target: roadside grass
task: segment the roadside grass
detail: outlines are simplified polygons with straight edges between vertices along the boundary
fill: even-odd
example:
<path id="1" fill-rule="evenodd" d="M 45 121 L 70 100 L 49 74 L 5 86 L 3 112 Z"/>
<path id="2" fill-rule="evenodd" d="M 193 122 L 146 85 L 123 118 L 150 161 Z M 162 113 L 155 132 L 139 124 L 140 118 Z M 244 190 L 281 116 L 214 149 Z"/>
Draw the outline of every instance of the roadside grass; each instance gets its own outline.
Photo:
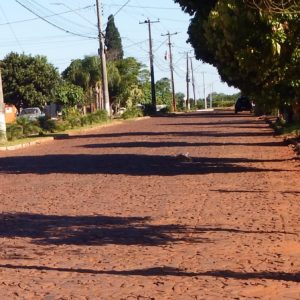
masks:
<path id="1" fill-rule="evenodd" d="M 281 121 L 276 121 L 272 123 L 271 126 L 275 131 L 278 134 L 284 136 L 290 136 L 299 137 L 300 135 L 300 123 L 299 121 L 297 122 L 286 123 Z"/>
<path id="2" fill-rule="evenodd" d="M 25 144 L 37 141 L 47 137 L 49 137 L 50 136 L 46 136 L 34 135 L 35 136 L 13 140 L 12 141 L 0 142 L 0 147 L 4 147 L 15 146 L 21 144 Z"/>
<path id="3" fill-rule="evenodd" d="M 31 135 L 30 137 L 26 137 L 4 142 L 0 142 L 0 147 L 7 147 L 14 146 L 31 143 L 31 142 L 42 141 L 44 138 L 45 140 L 50 137 L 51 137 L 55 139 L 62 139 L 67 138 L 71 135 L 83 133 L 91 130 L 100 128 L 107 125 L 111 125 L 132 120 L 134 119 L 138 119 L 140 118 L 125 119 L 119 118 L 121 119 L 115 118 L 117 119 L 109 119 L 105 121 L 101 121 L 97 123 L 83 125 L 83 126 L 78 125 L 63 131 L 51 132 L 44 131 L 37 134 Z"/>

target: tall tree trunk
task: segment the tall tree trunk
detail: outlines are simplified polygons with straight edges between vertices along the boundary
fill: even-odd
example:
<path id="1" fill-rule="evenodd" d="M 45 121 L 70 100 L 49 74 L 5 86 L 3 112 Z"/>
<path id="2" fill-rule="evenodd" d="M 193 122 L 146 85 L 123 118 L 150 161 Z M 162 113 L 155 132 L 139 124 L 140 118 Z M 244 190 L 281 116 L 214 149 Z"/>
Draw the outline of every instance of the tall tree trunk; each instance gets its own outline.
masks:
<path id="1" fill-rule="evenodd" d="M 1 68 L 0 71 L 0 142 L 5 142 L 7 139 L 6 134 L 6 130 L 5 113 L 5 108 L 3 92 L 2 83 Z"/>

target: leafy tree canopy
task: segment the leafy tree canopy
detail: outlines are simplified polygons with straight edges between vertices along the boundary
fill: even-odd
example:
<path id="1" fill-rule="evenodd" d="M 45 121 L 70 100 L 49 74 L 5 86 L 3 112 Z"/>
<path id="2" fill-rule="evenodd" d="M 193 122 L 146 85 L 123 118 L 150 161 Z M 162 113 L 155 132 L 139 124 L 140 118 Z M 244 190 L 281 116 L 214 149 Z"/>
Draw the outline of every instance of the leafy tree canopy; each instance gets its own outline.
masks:
<path id="1" fill-rule="evenodd" d="M 47 61 L 47 58 L 43 56 L 34 56 L 22 54 L 19 54 L 12 52 L 5 57 L 2 62 L 3 73 L 2 73 L 4 96 L 5 102 L 13 104 L 18 108 L 22 107 L 43 106 L 47 103 L 54 101 L 54 94 L 55 88 L 60 84 L 60 77 L 59 73 L 55 67 Z"/>
<path id="2" fill-rule="evenodd" d="M 253 96 L 258 100 L 276 107 L 283 101 L 294 101 L 299 95 L 299 77 L 296 70 L 300 70 L 300 53 L 299 44 L 300 22 L 296 14 L 272 14 L 250 8 L 247 1 L 224 0 L 210 1 L 174 0 L 193 16 L 188 30 L 189 40 L 193 47 L 197 58 L 213 65 L 217 68 L 223 81 L 238 88 L 243 92 Z"/>
<path id="3" fill-rule="evenodd" d="M 73 84 L 66 81 L 63 81 L 57 88 L 55 92 L 55 98 L 58 103 L 69 107 L 73 107 L 84 103 L 84 93 L 83 89 L 79 86 Z"/>
<path id="4" fill-rule="evenodd" d="M 162 104 L 171 105 L 172 97 L 171 87 L 171 83 L 170 79 L 166 78 L 162 78 L 156 82 L 156 90 L 157 104 Z"/>

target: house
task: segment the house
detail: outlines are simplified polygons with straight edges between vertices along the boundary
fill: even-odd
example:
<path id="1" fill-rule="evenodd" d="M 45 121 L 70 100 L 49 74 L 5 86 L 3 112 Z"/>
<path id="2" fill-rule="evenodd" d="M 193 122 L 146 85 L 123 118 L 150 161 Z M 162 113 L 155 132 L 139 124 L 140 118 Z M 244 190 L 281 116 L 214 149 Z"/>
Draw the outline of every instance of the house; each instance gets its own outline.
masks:
<path id="1" fill-rule="evenodd" d="M 12 123 L 16 121 L 17 113 L 17 109 L 14 105 L 10 104 L 5 104 L 5 122 L 8 123 Z"/>

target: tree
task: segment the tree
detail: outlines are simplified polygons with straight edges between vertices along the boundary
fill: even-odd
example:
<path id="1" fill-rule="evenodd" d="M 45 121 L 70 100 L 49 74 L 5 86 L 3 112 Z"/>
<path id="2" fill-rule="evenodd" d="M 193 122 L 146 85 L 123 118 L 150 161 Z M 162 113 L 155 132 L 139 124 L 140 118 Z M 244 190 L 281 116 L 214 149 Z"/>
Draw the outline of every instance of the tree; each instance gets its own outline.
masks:
<path id="1" fill-rule="evenodd" d="M 79 86 L 83 89 L 84 93 L 85 103 L 89 104 L 95 102 L 95 96 L 99 93 L 101 85 L 101 75 L 100 60 L 98 56 L 87 56 L 82 59 L 77 59 L 71 62 L 70 66 L 65 70 L 64 70 L 62 74 L 63 78 L 71 83 Z"/>
<path id="2" fill-rule="evenodd" d="M 19 109 L 20 107 L 43 106 L 48 103 L 54 101 L 54 91 L 56 87 L 60 82 L 60 76 L 56 68 L 48 62 L 46 57 L 42 56 L 33 56 L 22 54 L 18 54 L 12 52 L 5 57 L 2 62 L 3 70 L 3 84 L 4 98 L 6 103 L 14 104 Z"/>
<path id="3" fill-rule="evenodd" d="M 107 28 L 106 26 L 105 36 L 106 56 L 108 61 L 112 61 L 119 60 L 123 59 L 123 55 L 124 55 L 123 51 L 121 38 L 118 30 L 115 24 L 113 15 L 108 16 Z"/>
<path id="4" fill-rule="evenodd" d="M 171 105 L 172 100 L 171 83 L 170 79 L 166 78 L 162 78 L 156 82 L 156 88 L 157 104 L 162 104 Z"/>
<path id="5" fill-rule="evenodd" d="M 77 105 L 80 105 L 84 103 L 84 94 L 83 89 L 79 86 L 73 84 L 66 81 L 63 81 L 57 88 L 55 92 L 55 96 L 56 102 L 65 106 L 69 107 L 73 107 Z"/>
<path id="6" fill-rule="evenodd" d="M 119 106 L 124 106 L 128 103 L 129 98 L 135 98 L 134 102 L 145 103 L 148 96 L 147 91 L 147 82 L 149 85 L 149 72 L 145 70 L 145 66 L 132 57 L 128 57 L 128 58 L 121 60 L 115 62 L 115 65 L 118 70 L 120 76 L 120 80 L 119 85 L 114 87 L 114 90 L 110 90 L 110 94 L 113 99 L 113 101 L 117 102 Z"/>
<path id="7" fill-rule="evenodd" d="M 297 97 L 297 87 L 300 79 L 295 77 L 297 67 L 299 71 L 300 56 L 299 51 L 299 22 L 297 16 L 292 14 L 271 14 L 262 11 L 251 9 L 245 1 L 228 0 L 224 1 L 204 1 L 197 7 L 191 5 L 197 1 L 174 0 L 193 16 L 191 23 L 188 30 L 190 42 L 195 50 L 196 57 L 215 66 L 218 70 L 223 81 L 238 88 L 243 92 L 253 96 L 259 102 L 272 107 L 277 107 L 283 102 L 293 102 Z"/>
<path id="8" fill-rule="evenodd" d="M 279 0 L 247 0 L 247 4 L 251 7 L 255 9 L 262 10 L 266 11 L 270 13 L 300 13 L 299 2 L 298 0 L 283 0 L 285 1 Z"/>

